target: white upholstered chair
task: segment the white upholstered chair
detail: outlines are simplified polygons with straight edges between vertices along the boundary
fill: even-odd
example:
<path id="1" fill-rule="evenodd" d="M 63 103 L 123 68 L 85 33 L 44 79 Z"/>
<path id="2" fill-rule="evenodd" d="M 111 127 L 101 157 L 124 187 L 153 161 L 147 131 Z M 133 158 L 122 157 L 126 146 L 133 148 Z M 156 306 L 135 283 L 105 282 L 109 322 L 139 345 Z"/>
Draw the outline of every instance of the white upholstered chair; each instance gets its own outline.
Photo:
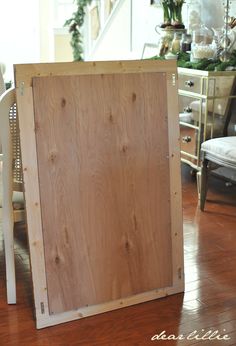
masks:
<path id="1" fill-rule="evenodd" d="M 200 208 L 203 212 L 204 210 L 207 191 L 207 184 L 209 175 L 213 165 L 214 169 L 216 165 L 222 167 L 226 167 L 231 173 L 227 176 L 228 180 L 235 180 L 230 178 L 230 174 L 236 176 L 234 173 L 236 173 L 236 136 L 230 136 L 228 137 L 223 137 L 211 139 L 206 141 L 202 143 L 201 148 L 202 162 L 200 188 Z"/>
<path id="2" fill-rule="evenodd" d="M 5 257 L 6 267 L 7 293 L 7 299 L 9 304 L 13 304 L 16 303 L 16 289 L 15 272 L 14 249 L 14 236 L 13 232 L 14 228 L 14 222 L 23 221 L 25 216 L 24 209 L 23 182 L 22 174 L 19 132 L 17 119 L 15 95 L 15 89 L 10 89 L 1 95 L 0 100 L 0 140 L 2 147 L 2 159 L 0 163 L 1 182 L 0 187 L 0 217 L 2 221 L 2 225 L 4 240 Z"/>

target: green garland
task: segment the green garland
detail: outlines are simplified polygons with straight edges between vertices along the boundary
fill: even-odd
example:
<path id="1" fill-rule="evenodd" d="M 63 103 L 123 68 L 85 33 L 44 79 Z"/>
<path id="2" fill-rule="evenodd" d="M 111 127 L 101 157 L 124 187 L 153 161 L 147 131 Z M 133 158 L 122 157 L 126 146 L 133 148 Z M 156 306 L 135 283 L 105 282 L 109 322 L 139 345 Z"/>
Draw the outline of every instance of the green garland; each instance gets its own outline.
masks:
<path id="1" fill-rule="evenodd" d="M 228 68 L 236 69 L 236 50 L 235 50 L 231 52 L 230 60 L 227 62 L 223 62 L 218 59 L 213 60 L 209 59 L 202 59 L 198 62 L 190 62 L 190 55 L 182 52 L 178 54 L 177 66 L 186 68 L 191 69 L 203 70 L 208 71 L 224 71 Z M 150 59 L 159 60 L 165 60 L 165 57 L 164 57 L 155 56 Z"/>
<path id="2" fill-rule="evenodd" d="M 226 62 L 223 62 L 219 59 L 212 60 L 210 59 L 202 59 L 201 61 L 197 62 L 190 62 L 190 58 L 189 54 L 184 53 L 180 53 L 178 59 L 178 67 L 182 67 L 191 69 L 195 69 L 209 71 L 224 71 L 228 68 L 235 68 L 236 66 L 236 52 L 235 50 L 231 52 L 230 56 L 230 60 Z"/>
<path id="3" fill-rule="evenodd" d="M 73 13 L 71 18 L 66 21 L 64 25 L 69 27 L 69 31 L 71 35 L 71 39 L 70 43 L 73 50 L 73 57 L 75 61 L 79 61 L 83 60 L 82 53 L 83 55 L 82 35 L 80 31 L 80 30 L 84 23 L 84 19 L 87 5 L 91 4 L 92 0 L 76 0 L 77 4 L 77 11 Z"/>

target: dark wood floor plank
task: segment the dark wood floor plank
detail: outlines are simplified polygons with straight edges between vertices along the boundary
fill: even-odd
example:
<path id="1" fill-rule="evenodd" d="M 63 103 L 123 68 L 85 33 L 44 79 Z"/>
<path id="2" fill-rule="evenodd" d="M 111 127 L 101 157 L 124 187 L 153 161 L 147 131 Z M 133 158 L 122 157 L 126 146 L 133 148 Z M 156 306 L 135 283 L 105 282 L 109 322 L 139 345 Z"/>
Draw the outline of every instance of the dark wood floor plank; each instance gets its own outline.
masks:
<path id="1" fill-rule="evenodd" d="M 17 225 L 15 233 L 15 243 L 18 305 L 9 306 L 6 302 L 5 266 L 2 235 L 0 231 L 0 345 L 7 346 L 74 346 L 136 346 L 154 345 L 207 346 L 232 346 L 236 344 L 236 207 L 234 203 L 236 188 L 227 189 L 222 181 L 212 180 L 209 187 L 209 198 L 206 202 L 204 213 L 200 212 L 198 206 L 196 183 L 189 173 L 189 169 L 183 165 L 182 179 L 183 185 L 184 240 L 185 252 L 185 271 L 186 285 L 185 294 L 180 294 L 107 313 L 37 331 L 35 327 L 29 259 L 25 227 L 22 223 Z M 194 330 L 201 332 L 202 329 L 224 331 L 230 335 L 230 341 L 189 340 L 175 341 L 157 340 L 150 341 L 153 336 L 165 331 L 167 335 L 172 334 L 177 336 L 182 333 L 186 336 Z"/>

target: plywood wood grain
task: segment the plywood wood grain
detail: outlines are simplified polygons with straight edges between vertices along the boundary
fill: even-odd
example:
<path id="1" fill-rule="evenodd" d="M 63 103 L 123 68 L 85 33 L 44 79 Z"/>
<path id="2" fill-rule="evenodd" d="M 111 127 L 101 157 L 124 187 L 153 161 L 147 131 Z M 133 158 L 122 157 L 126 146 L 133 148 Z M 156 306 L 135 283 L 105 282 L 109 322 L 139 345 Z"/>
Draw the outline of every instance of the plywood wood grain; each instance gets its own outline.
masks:
<path id="1" fill-rule="evenodd" d="M 167 98 L 165 73 L 140 73 L 107 74 L 43 77 L 33 78 L 34 111 L 41 211 L 49 311 L 51 315 L 84 307 L 116 300 L 160 288 L 172 286 L 172 245 L 170 205 L 170 190 Z"/>

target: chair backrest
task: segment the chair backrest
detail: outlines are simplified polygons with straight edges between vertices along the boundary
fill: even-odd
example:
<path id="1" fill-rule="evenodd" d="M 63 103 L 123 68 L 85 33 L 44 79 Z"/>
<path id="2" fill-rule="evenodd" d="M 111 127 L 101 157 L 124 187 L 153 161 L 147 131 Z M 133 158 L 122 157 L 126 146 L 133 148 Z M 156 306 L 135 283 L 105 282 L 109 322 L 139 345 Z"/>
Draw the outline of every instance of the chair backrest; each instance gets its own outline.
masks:
<path id="1" fill-rule="evenodd" d="M 3 197 L 4 203 L 12 203 L 12 191 L 23 191 L 23 181 L 21 161 L 20 143 L 19 136 L 19 129 L 17 116 L 16 103 L 15 89 L 12 88 L 4 92 L 0 97 L 0 139 L 2 146 L 2 163 L 3 167 L 2 171 L 3 191 Z"/>
<path id="2" fill-rule="evenodd" d="M 1 166 L 2 178 L 0 182 L 0 199 L 0 216 L 2 223 L 2 227 L 4 239 L 5 260 L 6 266 L 6 276 L 7 298 L 9 304 L 13 304 L 16 303 L 16 288 L 15 273 L 14 250 L 14 235 L 13 237 L 14 223 L 16 222 L 25 220 L 24 199 L 23 193 L 17 191 L 23 191 L 21 163 L 20 150 L 19 131 L 16 107 L 16 97 L 14 89 L 10 89 L 1 95 L 0 100 L 0 144 L 2 144 L 2 162 L 0 162 Z"/>
<path id="3" fill-rule="evenodd" d="M 12 145 L 12 169 L 13 181 L 15 185 L 14 188 L 15 191 L 19 190 L 18 189 L 17 184 L 23 182 L 22 168 L 21 157 L 20 143 L 19 130 L 19 125 L 17 115 L 17 109 L 15 101 L 14 104 L 10 107 L 9 112 L 9 122 L 10 130 Z"/>

